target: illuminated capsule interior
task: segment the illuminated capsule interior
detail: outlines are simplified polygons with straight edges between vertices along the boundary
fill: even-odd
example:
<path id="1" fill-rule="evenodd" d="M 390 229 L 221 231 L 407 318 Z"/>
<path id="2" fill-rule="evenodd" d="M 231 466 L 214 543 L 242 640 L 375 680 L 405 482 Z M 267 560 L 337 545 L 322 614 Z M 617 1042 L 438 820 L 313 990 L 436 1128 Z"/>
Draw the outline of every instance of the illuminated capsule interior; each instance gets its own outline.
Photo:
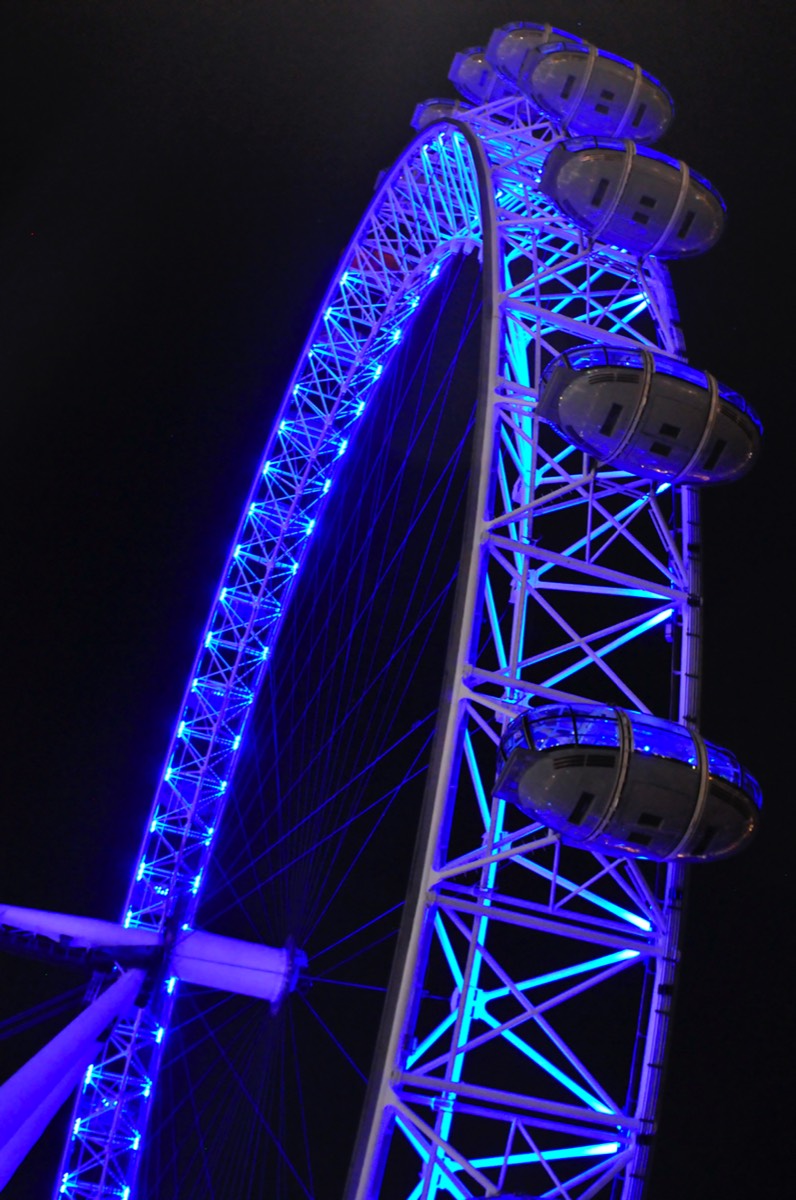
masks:
<path id="1" fill-rule="evenodd" d="M 724 225 L 724 203 L 711 185 L 681 162 L 652 150 L 639 148 L 630 140 L 584 137 L 564 140 L 556 145 L 545 160 L 540 187 L 566 215 L 595 238 L 640 255 L 654 253 L 662 258 L 677 258 L 703 253 L 718 240 Z"/>
<path id="2" fill-rule="evenodd" d="M 415 109 L 411 121 L 412 127 L 419 131 L 436 122 L 446 120 L 456 119 L 471 109 L 471 105 L 461 101 L 442 98 L 432 98 L 418 104 Z"/>
<path id="3" fill-rule="evenodd" d="M 601 463 L 611 463 L 642 478 L 658 478 L 696 484 L 730 482 L 747 473 L 760 451 L 762 427 L 758 417 L 743 398 L 710 375 L 660 353 L 590 344 L 576 347 L 553 360 L 542 375 L 537 413 L 567 439 Z"/>
<path id="4" fill-rule="evenodd" d="M 495 794 L 561 834 L 562 840 L 573 845 L 659 860 L 705 861 L 722 858 L 740 850 L 756 830 L 761 797 L 759 786 L 728 751 L 703 741 L 700 735 L 674 723 L 622 709 L 583 704 L 550 705 L 527 711 L 509 724 L 500 743 Z"/>
<path id="5" fill-rule="evenodd" d="M 659 139 L 668 128 L 674 114 L 674 106 L 669 94 L 662 84 L 636 64 L 592 46 L 550 43 L 540 46 L 530 55 L 517 85 L 546 113 L 572 133 L 611 137 L 626 135 L 637 141 L 650 142 Z"/>
<path id="6" fill-rule="evenodd" d="M 552 41 L 559 46 L 563 43 L 569 46 L 589 45 L 579 38 L 549 25 L 526 22 L 514 22 L 494 30 L 487 45 L 486 54 L 487 59 L 496 70 L 516 84 L 526 73 L 535 51 L 540 47 Z"/>
<path id="7" fill-rule="evenodd" d="M 499 100 L 507 96 L 516 95 L 516 87 L 505 78 L 488 62 L 484 48 L 474 47 L 460 52 L 455 56 L 448 76 L 460 93 L 468 100 L 477 105 Z"/>

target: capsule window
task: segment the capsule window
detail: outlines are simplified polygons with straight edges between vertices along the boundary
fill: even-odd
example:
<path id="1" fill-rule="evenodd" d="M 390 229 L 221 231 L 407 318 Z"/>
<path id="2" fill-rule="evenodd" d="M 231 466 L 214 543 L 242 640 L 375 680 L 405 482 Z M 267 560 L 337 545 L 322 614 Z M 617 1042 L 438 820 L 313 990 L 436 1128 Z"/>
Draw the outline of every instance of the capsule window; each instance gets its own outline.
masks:
<path id="1" fill-rule="evenodd" d="M 651 453 L 661 457 L 667 457 L 670 453 L 672 448 L 669 444 L 655 441 L 652 444 L 650 448 Z"/>
<path id="2" fill-rule="evenodd" d="M 610 408 L 608 413 L 600 429 L 601 435 L 609 436 L 613 431 L 623 407 L 621 404 L 613 403 Z"/>
<path id="3" fill-rule="evenodd" d="M 699 857 L 706 853 L 710 843 L 718 831 L 717 827 L 709 825 L 704 832 L 698 843 L 697 842 L 689 852 L 690 855 Z"/>
<path id="4" fill-rule="evenodd" d="M 564 770 L 586 766 L 586 756 L 582 753 L 555 755 L 553 761 L 553 765 L 556 770 Z"/>
<path id="5" fill-rule="evenodd" d="M 606 115 L 610 113 L 610 103 L 598 102 L 595 105 L 595 111 L 602 115 Z M 604 88 L 600 93 L 601 101 L 613 101 L 615 98 L 615 93 Z"/>
<path id="6" fill-rule="evenodd" d="M 638 203 L 641 208 L 648 209 L 656 208 L 657 198 L 644 194 L 639 199 Z M 646 225 L 649 220 L 649 214 L 638 210 L 632 216 L 633 221 L 639 224 Z"/>
<path id="7" fill-rule="evenodd" d="M 615 765 L 615 756 L 612 754 L 597 754 L 594 753 L 586 755 L 585 765 L 606 768 L 613 768 Z"/>
<path id="8" fill-rule="evenodd" d="M 682 428 L 668 423 L 664 423 L 660 426 L 659 433 L 663 436 L 673 438 L 677 438 Z"/>
<path id="9" fill-rule="evenodd" d="M 566 79 L 562 88 L 560 95 L 562 99 L 568 99 L 573 89 L 577 77 L 573 74 L 569 74 Z"/>
<path id="10" fill-rule="evenodd" d="M 640 846 L 648 846 L 652 840 L 652 835 L 644 832 L 635 831 L 626 835 L 626 840 Z"/>
<path id="11" fill-rule="evenodd" d="M 642 121 L 647 107 L 646 103 L 640 103 L 637 108 L 632 124 L 632 128 L 638 128 Z"/>
<path id="12" fill-rule="evenodd" d="M 662 818 L 658 815 L 646 812 L 642 812 L 638 818 L 637 824 L 658 829 L 662 823 Z"/>
<path id="13" fill-rule="evenodd" d="M 591 205 L 595 207 L 599 207 L 603 200 L 609 185 L 610 180 L 604 176 L 599 181 L 591 200 Z"/>
<path id="14" fill-rule="evenodd" d="M 684 239 L 690 230 L 696 215 L 693 210 L 689 210 L 684 219 L 677 234 L 678 239 Z"/>
<path id="15" fill-rule="evenodd" d="M 576 825 L 580 825 L 585 817 L 595 797 L 594 793 L 583 791 L 575 805 L 569 818 L 570 823 Z"/>
<path id="16" fill-rule="evenodd" d="M 715 441 L 707 458 L 703 464 L 703 469 L 708 471 L 715 467 L 718 460 L 726 446 L 726 440 L 718 438 Z"/>

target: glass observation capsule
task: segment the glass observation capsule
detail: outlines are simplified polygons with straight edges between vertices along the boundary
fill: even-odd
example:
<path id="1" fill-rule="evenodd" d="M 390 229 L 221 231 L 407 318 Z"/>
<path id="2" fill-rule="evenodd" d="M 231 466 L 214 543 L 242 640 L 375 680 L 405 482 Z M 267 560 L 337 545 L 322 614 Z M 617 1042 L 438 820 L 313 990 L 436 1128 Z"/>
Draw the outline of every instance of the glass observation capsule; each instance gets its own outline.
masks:
<path id="1" fill-rule="evenodd" d="M 620 349 L 592 344 L 575 347 L 553 360 L 542 375 L 537 413 L 576 446 L 603 464 L 611 463 L 642 478 L 657 478 L 695 484 L 727 482 L 740 478 L 750 469 L 761 447 L 762 424 L 744 399 L 709 375 L 659 352 Z"/>
<path id="2" fill-rule="evenodd" d="M 653 253 L 662 258 L 676 258 L 703 253 L 717 241 L 723 229 L 725 208 L 722 199 L 712 186 L 684 163 L 649 149 L 640 149 L 630 140 L 585 137 L 565 140 L 557 144 L 545 159 L 540 188 L 560 209 L 591 236 L 642 256 Z"/>
<path id="3" fill-rule="evenodd" d="M 516 87 L 500 74 L 495 69 L 487 60 L 484 47 L 473 47 L 457 53 L 453 61 L 448 77 L 462 95 L 468 100 L 477 105 L 499 100 L 507 96 L 516 95 Z"/>
<path id="4" fill-rule="evenodd" d="M 431 98 L 416 105 L 411 121 L 412 127 L 420 131 L 437 121 L 454 120 L 471 109 L 471 105 L 459 100 L 454 100 L 443 98 Z"/>
<path id="5" fill-rule="evenodd" d="M 529 55 L 517 82 L 520 89 L 543 111 L 572 134 L 590 134 L 600 137 L 616 137 L 626 135 L 637 141 L 650 142 L 659 139 L 669 126 L 674 114 L 674 103 L 663 85 L 638 65 L 589 45 L 555 42 L 541 45 Z"/>
<path id="6" fill-rule="evenodd" d="M 499 72 L 516 85 L 523 79 L 538 49 L 552 42 L 558 46 L 589 46 L 582 39 L 549 25 L 526 22 L 514 22 L 494 30 L 486 49 L 487 60 Z"/>
<path id="7" fill-rule="evenodd" d="M 579 703 L 565 706 L 549 705 L 527 711 L 509 724 L 500 743 L 494 794 L 560 833 L 563 841 L 577 846 L 657 860 L 705 861 L 722 858 L 741 849 L 756 830 L 761 799 L 760 787 L 729 752 L 704 741 L 698 733 L 669 721 L 622 709 Z"/>

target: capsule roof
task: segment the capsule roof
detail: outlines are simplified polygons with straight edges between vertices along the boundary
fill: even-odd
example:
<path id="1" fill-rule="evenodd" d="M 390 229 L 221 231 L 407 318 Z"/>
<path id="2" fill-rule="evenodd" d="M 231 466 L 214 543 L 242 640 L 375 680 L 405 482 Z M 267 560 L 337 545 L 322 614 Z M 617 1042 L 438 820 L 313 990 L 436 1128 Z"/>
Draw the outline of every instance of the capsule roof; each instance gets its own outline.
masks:
<path id="1" fill-rule="evenodd" d="M 664 718 L 608 705 L 575 702 L 568 704 L 550 704 L 527 710 L 510 722 L 501 739 L 499 752 L 502 760 L 521 743 L 538 750 L 547 750 L 562 746 L 585 744 L 619 747 L 622 737 L 620 714 L 624 714 L 629 721 L 633 740 L 633 749 L 640 754 L 670 758 L 694 766 L 698 764 L 700 735 L 691 729 Z M 747 790 L 757 809 L 762 808 L 762 792 L 756 779 L 742 767 L 733 753 L 704 740 L 710 772 Z"/>
<path id="2" fill-rule="evenodd" d="M 415 109 L 410 122 L 413 128 L 420 131 L 437 121 L 457 119 L 470 110 L 471 105 L 460 100 L 453 100 L 449 98 L 431 98 L 418 104 Z"/>
<path id="3" fill-rule="evenodd" d="M 584 46 L 589 45 L 578 37 L 567 33 L 548 24 L 539 24 L 527 22 L 514 22 L 493 30 L 486 51 L 487 58 L 494 68 L 515 84 L 527 68 L 528 55 L 542 46 L 552 41 L 560 45 Z"/>
<path id="4" fill-rule="evenodd" d="M 489 63 L 483 47 L 472 47 L 456 54 L 450 69 L 449 78 L 463 96 L 474 104 L 478 105 L 516 95 L 516 88 Z"/>

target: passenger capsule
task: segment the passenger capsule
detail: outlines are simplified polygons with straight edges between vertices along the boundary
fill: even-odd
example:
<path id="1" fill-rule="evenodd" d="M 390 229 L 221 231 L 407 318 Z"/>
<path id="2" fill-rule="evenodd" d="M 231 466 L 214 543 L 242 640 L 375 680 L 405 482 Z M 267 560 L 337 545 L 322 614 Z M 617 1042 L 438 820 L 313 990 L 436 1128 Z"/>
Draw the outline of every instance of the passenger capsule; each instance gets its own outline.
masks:
<path id="1" fill-rule="evenodd" d="M 500 743 L 495 797 L 516 804 L 523 812 L 559 832 L 563 841 L 576 846 L 657 860 L 705 861 L 723 858 L 741 849 L 756 830 L 761 800 L 759 784 L 743 770 L 731 753 L 704 741 L 699 734 L 675 723 L 622 709 L 579 703 L 565 706 L 549 705 L 527 711 L 509 724 Z"/>
<path id="2" fill-rule="evenodd" d="M 559 46 L 589 46 L 581 38 L 564 32 L 548 24 L 538 24 L 527 22 L 513 22 L 493 31 L 486 49 L 487 60 L 501 74 L 516 84 L 527 72 L 531 59 L 540 47 L 552 42 Z"/>
<path id="3" fill-rule="evenodd" d="M 448 77 L 463 96 L 474 104 L 479 105 L 516 95 L 516 88 L 495 70 L 487 60 L 485 50 L 479 46 L 460 52 L 455 56 Z"/>
<path id="4" fill-rule="evenodd" d="M 670 95 L 660 83 L 638 65 L 592 46 L 553 42 L 541 45 L 528 56 L 517 82 L 520 89 L 543 111 L 572 134 L 590 134 L 600 137 L 628 136 L 639 142 L 651 142 L 661 137 L 671 123 L 674 107 Z"/>
<path id="5" fill-rule="evenodd" d="M 573 348 L 552 361 L 542 375 L 537 412 L 568 440 L 603 464 L 611 463 L 642 478 L 655 478 L 694 484 L 730 482 L 748 472 L 760 450 L 762 426 L 756 414 L 740 395 L 723 386 L 712 376 L 658 352 L 621 349 L 591 344 Z"/>
<path id="6" fill-rule="evenodd" d="M 453 120 L 459 118 L 471 108 L 469 104 L 456 100 L 433 98 L 420 103 L 416 107 L 411 120 L 412 127 L 419 131 L 438 121 Z"/>
<path id="7" fill-rule="evenodd" d="M 559 142 L 546 157 L 540 187 L 568 217 L 594 237 L 639 255 L 655 254 L 662 258 L 677 258 L 702 253 L 715 243 L 723 230 L 724 206 L 720 196 L 705 179 L 690 170 L 686 164 L 652 150 L 639 148 L 631 141 L 581 137 Z"/>

